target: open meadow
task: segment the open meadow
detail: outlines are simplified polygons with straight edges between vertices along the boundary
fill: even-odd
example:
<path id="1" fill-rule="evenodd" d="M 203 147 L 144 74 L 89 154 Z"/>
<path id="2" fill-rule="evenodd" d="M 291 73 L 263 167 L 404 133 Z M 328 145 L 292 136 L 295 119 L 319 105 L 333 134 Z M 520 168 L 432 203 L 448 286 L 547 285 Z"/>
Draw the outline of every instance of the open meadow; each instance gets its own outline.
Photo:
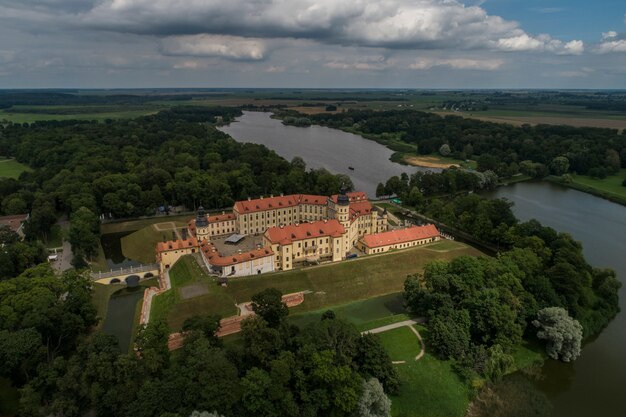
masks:
<path id="1" fill-rule="evenodd" d="M 31 171 L 31 168 L 25 165 L 20 163 L 14 159 L 0 156 L 0 178 L 12 178 L 17 179 L 23 171 L 24 172 Z"/>

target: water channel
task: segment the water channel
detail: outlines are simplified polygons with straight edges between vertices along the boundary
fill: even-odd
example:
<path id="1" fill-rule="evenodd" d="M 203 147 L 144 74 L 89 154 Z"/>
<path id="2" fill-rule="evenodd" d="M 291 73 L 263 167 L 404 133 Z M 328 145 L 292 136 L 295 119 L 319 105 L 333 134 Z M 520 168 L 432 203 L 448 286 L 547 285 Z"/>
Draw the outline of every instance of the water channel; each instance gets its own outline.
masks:
<path id="1" fill-rule="evenodd" d="M 238 141 L 262 144 L 275 151 L 289 161 L 297 156 L 303 157 L 309 168 L 324 168 L 333 173 L 347 174 L 352 180 L 355 190 L 365 191 L 369 196 L 374 197 L 376 186 L 379 182 L 384 182 L 391 177 L 405 172 L 409 174 L 425 169 L 397 164 L 388 160 L 393 152 L 384 146 L 370 140 L 365 140 L 360 136 L 321 126 L 299 127 L 283 125 L 281 121 L 270 117 L 271 113 L 247 111 L 232 124 L 219 128 Z"/>
<path id="2" fill-rule="evenodd" d="M 132 340 L 133 334 L 134 319 L 139 300 L 143 297 L 145 287 L 141 286 L 133 288 L 123 288 L 112 295 L 108 303 L 107 315 L 103 324 L 103 332 L 117 337 L 120 350 L 122 353 L 126 353 L 130 346 Z"/>
<path id="3" fill-rule="evenodd" d="M 613 267 L 624 285 L 620 291 L 620 304 L 623 311 L 626 307 L 626 207 L 574 190 L 544 182 L 536 183 L 521 183 L 499 189 L 490 196 L 507 198 L 515 203 L 514 212 L 522 220 L 535 219 L 562 232 L 568 232 L 583 244 L 586 258 L 595 267 Z M 386 181 L 390 176 L 413 172 L 417 169 L 389 162 L 390 150 L 374 142 L 341 131 L 318 126 L 307 128 L 284 126 L 280 121 L 271 119 L 269 113 L 246 112 L 236 122 L 221 129 L 238 141 L 264 144 L 289 160 L 295 156 L 301 156 L 311 168 L 323 167 L 332 172 L 350 175 L 356 188 L 367 192 L 373 196 L 377 183 Z M 626 417 L 626 313 L 622 311 L 599 336 L 585 345 L 581 357 L 571 365 L 549 360 L 543 368 L 544 379 L 537 383 L 540 390 L 546 394 L 554 406 L 553 417 Z M 349 171 L 348 166 L 355 167 L 354 171 Z"/>

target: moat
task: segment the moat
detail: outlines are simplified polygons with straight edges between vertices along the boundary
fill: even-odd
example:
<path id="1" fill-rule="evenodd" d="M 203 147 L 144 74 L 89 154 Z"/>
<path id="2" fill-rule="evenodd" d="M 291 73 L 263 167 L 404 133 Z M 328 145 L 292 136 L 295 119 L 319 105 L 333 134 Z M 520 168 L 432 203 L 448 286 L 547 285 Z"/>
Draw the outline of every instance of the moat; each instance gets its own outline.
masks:
<path id="1" fill-rule="evenodd" d="M 383 146 L 359 136 L 320 126 L 304 128 L 285 126 L 278 120 L 271 119 L 269 113 L 245 112 L 236 123 L 220 128 L 238 141 L 263 144 L 289 160 L 296 156 L 302 157 L 310 168 L 325 168 L 334 173 L 342 173 L 351 177 L 356 189 L 362 190 L 373 196 L 377 184 L 403 172 L 411 173 L 419 169 L 394 163 L 388 160 L 392 152 Z M 545 182 L 531 182 L 502 187 L 489 196 L 507 198 L 515 203 L 514 212 L 522 221 L 534 218 L 560 232 L 569 233 L 582 243 L 587 260 L 595 267 L 609 267 L 614 269 L 622 283 L 626 283 L 626 207 L 581 192 Z M 626 315 L 623 311 L 626 304 L 626 284 L 620 290 L 620 304 L 622 311 L 602 333 L 585 345 L 581 356 L 573 365 L 549 360 L 543 368 L 543 379 L 535 384 L 552 401 L 554 417 L 623 417 L 626 413 L 626 398 L 623 394 L 626 383 L 626 360 L 622 357 L 626 351 Z"/>

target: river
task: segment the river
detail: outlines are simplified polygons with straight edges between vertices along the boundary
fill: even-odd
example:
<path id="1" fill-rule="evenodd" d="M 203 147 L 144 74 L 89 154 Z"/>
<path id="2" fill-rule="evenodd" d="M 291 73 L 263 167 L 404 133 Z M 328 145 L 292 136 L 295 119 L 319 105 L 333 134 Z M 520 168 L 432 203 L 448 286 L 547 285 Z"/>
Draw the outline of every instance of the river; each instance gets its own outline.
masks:
<path id="1" fill-rule="evenodd" d="M 620 291 L 620 305 L 623 311 L 626 305 L 626 207 L 571 189 L 545 182 L 517 183 L 497 190 L 489 196 L 507 198 L 515 203 L 513 210 L 518 218 L 525 220 L 533 218 L 562 232 L 567 232 L 583 244 L 585 257 L 595 267 L 610 267 L 615 269 L 621 282 L 625 284 Z M 284 126 L 280 121 L 271 119 L 269 113 L 246 112 L 237 122 L 221 129 L 239 141 L 263 144 L 287 159 L 300 155 L 311 168 L 323 167 L 332 172 L 350 175 L 356 188 L 374 195 L 376 184 L 403 172 L 411 173 L 418 169 L 399 165 L 388 160 L 392 152 L 380 144 L 338 130 L 317 126 L 306 128 Z M 544 379 L 538 383 L 539 389 L 546 394 L 554 406 L 553 417 L 626 417 L 626 312 L 621 312 L 599 336 L 584 346 L 581 357 L 571 364 L 549 360 L 543 368 Z M 347 166 L 352 166 L 356 169 L 350 172 Z"/>
<path id="2" fill-rule="evenodd" d="M 538 219 L 542 224 L 552 227 L 558 231 L 567 232 L 582 243 L 585 256 L 589 263 L 597 267 L 610 267 L 614 269 L 623 285 L 620 291 L 620 306 L 623 311 L 626 305 L 626 208 L 622 206 L 582 192 L 545 182 L 517 183 L 492 192 L 491 197 L 504 197 L 514 202 L 513 211 L 520 220 Z M 571 364 L 548 360 L 542 371 L 544 379 L 538 382 L 538 387 L 548 396 L 554 407 L 552 416 L 557 417 L 626 417 L 626 312 L 622 311 L 599 336 L 585 345 L 581 356 Z"/>
<path id="3" fill-rule="evenodd" d="M 291 160 L 297 156 L 301 156 L 310 168 L 324 168 L 331 172 L 349 175 L 352 180 L 355 190 L 364 191 L 370 196 L 374 197 L 377 184 L 403 172 L 411 174 L 424 168 L 400 165 L 389 160 L 393 152 L 384 146 L 370 140 L 365 140 L 360 136 L 338 130 L 320 126 L 300 127 L 282 125 L 281 121 L 270 117 L 272 113 L 245 111 L 243 116 L 237 118 L 235 122 L 219 128 L 239 142 L 247 142 L 265 145 L 286 159 Z M 349 166 L 355 169 L 350 171 Z"/>

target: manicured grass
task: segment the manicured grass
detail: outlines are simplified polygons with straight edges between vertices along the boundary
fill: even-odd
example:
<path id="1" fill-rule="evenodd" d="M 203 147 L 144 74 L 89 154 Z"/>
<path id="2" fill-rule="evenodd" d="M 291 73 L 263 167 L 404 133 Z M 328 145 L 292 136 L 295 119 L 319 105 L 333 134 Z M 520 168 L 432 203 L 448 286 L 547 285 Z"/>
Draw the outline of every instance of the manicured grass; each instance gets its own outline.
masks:
<path id="1" fill-rule="evenodd" d="M 0 156 L 0 178 L 12 178 L 17 179 L 22 172 L 31 171 L 31 168 L 26 165 L 20 163 L 14 159 L 10 159 Z"/>
<path id="2" fill-rule="evenodd" d="M 172 240 L 172 230 L 158 230 L 152 225 L 148 225 L 122 238 L 121 243 L 122 253 L 128 258 L 145 264 L 155 262 L 155 247 L 158 242 L 162 242 L 164 239 L 168 240 Z M 186 227 L 186 223 L 175 221 L 174 224 L 178 229 Z M 169 220 L 163 220 L 157 223 L 169 223 Z"/>
<path id="3" fill-rule="evenodd" d="M 218 286 L 209 276 L 205 274 L 192 256 L 184 256 L 170 269 L 170 278 L 173 289 L 153 298 L 151 310 L 151 321 L 165 319 L 172 330 L 177 331 L 181 329 L 183 324 L 186 319 L 196 315 L 207 314 L 218 314 L 224 317 L 236 315 L 238 311 L 233 300 L 222 287 Z M 207 285 L 208 293 L 189 299 L 182 299 L 180 289 L 184 286 L 202 284 Z"/>
<path id="4" fill-rule="evenodd" d="M 600 179 L 579 175 L 573 175 L 572 179 L 574 183 L 579 184 L 583 186 L 588 187 L 621 197 L 626 199 L 626 187 L 621 184 L 626 178 L 626 169 L 621 169 L 618 174 L 609 176 L 604 179 Z"/>
<path id="5" fill-rule="evenodd" d="M 481 251 L 455 241 L 459 248 L 446 252 L 439 252 L 429 249 L 429 245 L 386 254 L 365 257 L 347 261 L 298 270 L 231 279 L 225 291 L 238 303 L 250 300 L 253 295 L 268 287 L 275 287 L 285 294 L 300 291 L 312 291 L 305 296 L 305 302 L 292 309 L 292 313 L 320 310 L 324 307 L 348 303 L 353 301 L 369 299 L 378 296 L 402 291 L 406 275 L 421 272 L 426 264 L 435 259 L 450 259 L 463 255 L 481 256 Z"/>
<path id="6" fill-rule="evenodd" d="M 289 321 L 295 325 L 302 326 L 320 320 L 323 313 L 328 310 L 332 310 L 337 317 L 352 323 L 356 325 L 359 330 L 366 330 L 399 321 L 406 320 L 408 317 L 404 311 L 402 293 L 393 293 L 382 296 L 335 306 L 332 306 L 309 312 L 289 315 Z"/>
<path id="7" fill-rule="evenodd" d="M 437 242 L 430 244 L 427 248 L 434 251 L 447 251 L 456 250 L 465 247 L 466 245 L 460 242 L 444 239 Z"/>
<path id="8" fill-rule="evenodd" d="M 13 387 L 11 382 L 8 378 L 0 377 L 0 416 L 8 416 L 17 415 L 19 404 L 19 393 L 17 388 Z"/>
<path id="9" fill-rule="evenodd" d="M 184 225 L 195 216 L 191 212 L 186 214 L 174 215 L 167 215 L 123 221 L 116 221 L 102 224 L 100 230 L 102 234 L 129 232 L 133 232 L 156 223 L 173 222 L 177 222 L 184 223 Z"/>
<path id="10" fill-rule="evenodd" d="M 396 365 L 400 378 L 401 384 L 399 394 L 391 397 L 392 403 L 392 416 L 397 417 L 461 417 L 465 414 L 470 398 L 470 390 L 459 378 L 452 369 L 450 361 L 441 361 L 430 354 L 427 347 L 426 353 L 419 361 L 409 360 L 404 364 Z M 419 351 L 419 342 L 412 332 L 413 339 L 410 343 L 406 332 L 411 332 L 409 328 L 404 328 L 405 332 L 399 332 L 400 336 L 390 331 L 380 334 L 385 346 L 392 345 L 394 340 L 408 344 L 417 343 L 418 347 L 411 352 Z M 427 329 L 422 326 L 415 326 L 427 343 L 428 335 Z M 409 354 L 400 351 L 396 354 Z M 397 349 L 405 349 L 399 345 Z M 398 360 L 393 355 L 392 360 Z M 392 355 L 397 353 L 389 351 Z"/>
<path id="11" fill-rule="evenodd" d="M 421 351 L 421 346 L 417 337 L 408 326 L 393 329 L 379 334 L 383 345 L 387 351 L 392 361 L 405 361 L 408 363 L 415 362 L 415 358 Z"/>

